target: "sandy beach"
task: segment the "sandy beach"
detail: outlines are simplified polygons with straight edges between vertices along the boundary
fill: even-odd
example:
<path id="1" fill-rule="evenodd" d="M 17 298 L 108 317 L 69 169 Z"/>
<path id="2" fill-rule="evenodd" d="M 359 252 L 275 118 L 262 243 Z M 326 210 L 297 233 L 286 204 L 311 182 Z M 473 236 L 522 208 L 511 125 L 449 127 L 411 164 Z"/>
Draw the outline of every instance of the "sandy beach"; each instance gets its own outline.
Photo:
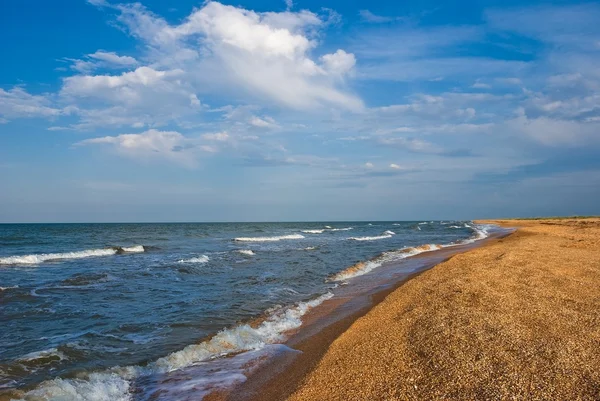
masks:
<path id="1" fill-rule="evenodd" d="M 441 399 L 600 400 L 600 219 L 566 219 L 541 220 L 501 220 L 484 222 L 519 228 L 514 234 L 453 257 L 405 283 L 352 325 L 330 345 L 327 351 L 289 399 L 296 400 L 412 400 Z"/>

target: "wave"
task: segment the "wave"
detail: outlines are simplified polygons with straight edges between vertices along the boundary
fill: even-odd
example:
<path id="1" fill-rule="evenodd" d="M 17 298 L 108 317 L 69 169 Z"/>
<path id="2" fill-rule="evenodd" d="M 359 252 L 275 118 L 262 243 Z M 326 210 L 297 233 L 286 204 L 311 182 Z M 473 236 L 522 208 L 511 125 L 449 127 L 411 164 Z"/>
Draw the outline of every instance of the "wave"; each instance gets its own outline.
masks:
<path id="1" fill-rule="evenodd" d="M 241 254 L 250 256 L 255 255 L 255 252 L 251 250 L 237 250 L 237 252 Z"/>
<path id="2" fill-rule="evenodd" d="M 10 265 L 29 264 L 37 264 L 49 261 L 53 261 L 69 259 L 77 259 L 91 257 L 115 255 L 118 250 L 111 248 L 106 249 L 98 249 L 63 253 L 41 254 L 37 254 L 18 256 L 13 256 L 0 258 L 0 264 Z"/>
<path id="3" fill-rule="evenodd" d="M 349 240 L 362 241 L 371 241 L 389 238 L 396 234 L 392 231 L 387 231 L 381 234 L 383 235 L 375 236 L 355 237 L 351 237 L 347 239 Z"/>
<path id="4" fill-rule="evenodd" d="M 330 277 L 329 280 L 336 281 L 341 281 L 363 275 L 381 266 L 385 263 L 397 261 L 425 252 L 436 250 L 442 248 L 444 245 L 432 244 L 427 244 L 422 246 L 402 248 L 402 249 L 395 251 L 385 252 L 370 260 L 357 263 Z"/>
<path id="5" fill-rule="evenodd" d="M 474 224 L 470 225 L 465 223 L 465 228 L 470 228 L 474 233 L 472 237 L 466 240 L 462 241 L 458 243 L 467 244 L 472 243 L 477 241 L 488 237 L 490 229 L 494 228 L 494 225 L 482 224 Z"/>
<path id="6" fill-rule="evenodd" d="M 224 329 L 208 340 L 198 344 L 190 345 L 179 351 L 172 353 L 145 366 L 137 366 L 115 367 L 102 372 L 96 372 L 74 378 L 63 379 L 59 378 L 43 382 L 36 388 L 24 394 L 23 400 L 38 399 L 85 400 L 89 399 L 100 400 L 122 401 L 131 400 L 130 386 L 133 380 L 140 377 L 166 373 L 216 358 L 235 354 L 246 351 L 263 349 L 267 346 L 284 340 L 286 332 L 302 326 L 302 317 L 310 310 L 334 296 L 329 292 L 314 299 L 274 311 L 256 327 L 244 324 L 228 329 Z"/>
<path id="7" fill-rule="evenodd" d="M 124 247 L 120 248 L 123 252 L 132 253 L 140 253 L 145 251 L 145 247 L 141 245 L 136 245 L 138 246 Z"/>
<path id="8" fill-rule="evenodd" d="M 381 266 L 385 263 L 393 262 L 422 253 L 427 252 L 434 251 L 442 248 L 468 244 L 487 238 L 491 229 L 495 227 L 494 225 L 477 224 L 469 225 L 465 224 L 465 226 L 470 228 L 475 232 L 471 238 L 453 243 L 443 245 L 435 244 L 427 244 L 414 247 L 403 248 L 397 251 L 385 252 L 378 256 L 370 260 L 357 263 L 330 277 L 329 280 L 334 281 L 341 281 L 365 274 Z M 378 237 L 361 237 L 364 238 L 374 238 L 378 239 L 384 236 Z"/>
<path id="9" fill-rule="evenodd" d="M 314 250 L 317 248 L 314 246 L 311 246 L 303 248 L 300 250 Z"/>
<path id="10" fill-rule="evenodd" d="M 39 264 L 45 262 L 54 261 L 86 258 L 90 257 L 109 256 L 117 254 L 130 253 L 140 253 L 146 250 L 145 246 L 139 245 L 128 247 L 114 247 L 99 249 L 95 249 L 71 252 L 59 253 L 38 254 L 24 255 L 19 255 L 0 258 L 0 265 L 18 265 Z"/>
<path id="11" fill-rule="evenodd" d="M 234 241 L 243 242 L 273 242 L 283 240 L 300 239 L 304 239 L 305 237 L 299 234 L 292 234 L 288 235 L 269 237 L 239 237 L 234 239 Z"/>
<path id="12" fill-rule="evenodd" d="M 325 226 L 325 228 L 321 229 L 313 229 L 301 230 L 301 232 L 311 234 L 321 234 L 326 231 L 336 232 L 341 231 L 346 231 L 354 229 L 352 228 L 354 227 L 337 228 L 333 228 L 330 226 Z"/>
<path id="13" fill-rule="evenodd" d="M 35 362 L 38 364 L 44 364 L 63 360 L 68 359 L 67 356 L 56 348 L 51 348 L 49 349 L 40 351 L 32 352 L 17 358 L 16 360 L 22 362 Z"/>
<path id="14" fill-rule="evenodd" d="M 17 284 L 16 286 L 2 287 L 0 287 L 0 291 L 5 291 L 11 289 L 16 289 L 20 287 Z"/>
<path id="15" fill-rule="evenodd" d="M 203 264 L 209 262 L 210 258 L 209 257 L 205 255 L 201 255 L 201 256 L 188 259 L 182 259 L 177 262 L 180 263 L 190 263 L 188 264 L 195 263 L 201 263 Z"/>

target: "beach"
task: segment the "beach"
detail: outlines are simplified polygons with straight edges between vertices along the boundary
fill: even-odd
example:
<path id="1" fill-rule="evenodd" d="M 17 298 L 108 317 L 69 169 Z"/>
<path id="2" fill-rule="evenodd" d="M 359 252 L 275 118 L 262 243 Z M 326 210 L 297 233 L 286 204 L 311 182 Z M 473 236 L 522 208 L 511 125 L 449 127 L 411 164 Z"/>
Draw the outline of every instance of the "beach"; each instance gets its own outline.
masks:
<path id="1" fill-rule="evenodd" d="M 490 241 L 482 247 L 457 255 L 406 282 L 351 325 L 333 342 L 289 398 L 293 400 L 396 400 L 457 399 L 598 400 L 600 396 L 600 251 L 600 219 L 565 219 L 542 220 L 502 220 L 479 222 L 517 228 L 516 232 L 505 238 Z"/>

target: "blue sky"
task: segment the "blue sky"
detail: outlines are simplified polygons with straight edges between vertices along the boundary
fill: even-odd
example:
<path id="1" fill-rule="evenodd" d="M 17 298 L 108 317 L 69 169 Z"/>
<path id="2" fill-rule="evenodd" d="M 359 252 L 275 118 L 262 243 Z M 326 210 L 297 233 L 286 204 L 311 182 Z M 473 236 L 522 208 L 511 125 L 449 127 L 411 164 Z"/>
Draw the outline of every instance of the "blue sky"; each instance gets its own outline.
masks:
<path id="1" fill-rule="evenodd" d="M 600 213 L 600 7 L 599 3 L 499 1 L 240 1 L 236 2 L 150 1 L 138 3 L 97 0 L 66 0 L 51 2 L 27 0 L 0 3 L 0 73 L 0 222 L 181 221 L 363 220 L 463 219 L 493 217 Z"/>

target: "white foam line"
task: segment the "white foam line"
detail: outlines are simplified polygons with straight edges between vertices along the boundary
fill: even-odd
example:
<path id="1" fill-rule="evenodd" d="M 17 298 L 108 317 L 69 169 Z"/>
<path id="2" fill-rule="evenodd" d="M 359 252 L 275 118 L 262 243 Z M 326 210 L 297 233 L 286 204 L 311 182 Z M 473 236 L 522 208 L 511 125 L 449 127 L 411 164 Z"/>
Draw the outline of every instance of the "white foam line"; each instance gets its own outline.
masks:
<path id="1" fill-rule="evenodd" d="M 201 255 L 201 256 L 188 259 L 182 259 L 178 261 L 178 263 L 187 264 L 199 263 L 203 264 L 209 262 L 210 258 L 209 257 L 205 255 Z"/>
<path id="2" fill-rule="evenodd" d="M 414 255 L 437 250 L 442 248 L 468 244 L 487 238 L 489 234 L 489 229 L 495 227 L 492 225 L 474 225 L 465 225 L 474 231 L 474 237 L 455 243 L 441 245 L 431 244 L 420 246 L 403 248 L 399 250 L 390 252 L 386 252 L 374 259 L 362 262 L 362 265 L 354 269 L 351 267 L 333 276 L 331 279 L 335 281 L 341 281 L 363 275 L 381 266 L 385 263 L 401 260 Z M 362 237 L 365 238 L 378 238 L 376 237 Z M 412 250 L 407 252 L 408 248 Z"/>
<path id="3" fill-rule="evenodd" d="M 377 236 L 354 237 L 347 238 L 349 239 L 347 240 L 362 241 L 372 241 L 389 238 L 396 234 L 391 231 L 386 231 L 383 235 Z"/>
<path id="4" fill-rule="evenodd" d="M 238 253 L 249 256 L 255 255 L 255 252 L 251 250 L 247 250 L 243 249 L 241 250 L 237 250 Z"/>
<path id="5" fill-rule="evenodd" d="M 140 253 L 145 251 L 145 248 L 141 245 L 135 245 L 137 246 L 125 247 L 119 247 L 99 249 L 60 253 L 37 254 L 25 255 L 19 255 L 0 258 L 0 265 L 23 265 L 38 264 L 49 261 L 65 260 L 114 255 L 120 252 L 131 253 Z"/>
<path id="6" fill-rule="evenodd" d="M 117 249 L 96 249 L 94 250 L 89 250 L 73 252 L 44 254 L 37 254 L 18 256 L 13 256 L 2 258 L 0 258 L 0 264 L 37 264 L 53 260 L 77 259 L 90 257 L 107 256 L 117 254 Z"/>
<path id="7" fill-rule="evenodd" d="M 301 239 L 306 238 L 299 234 L 292 234 L 288 235 L 269 237 L 239 237 L 234 239 L 235 241 L 242 242 L 273 242 L 283 240 Z"/>

